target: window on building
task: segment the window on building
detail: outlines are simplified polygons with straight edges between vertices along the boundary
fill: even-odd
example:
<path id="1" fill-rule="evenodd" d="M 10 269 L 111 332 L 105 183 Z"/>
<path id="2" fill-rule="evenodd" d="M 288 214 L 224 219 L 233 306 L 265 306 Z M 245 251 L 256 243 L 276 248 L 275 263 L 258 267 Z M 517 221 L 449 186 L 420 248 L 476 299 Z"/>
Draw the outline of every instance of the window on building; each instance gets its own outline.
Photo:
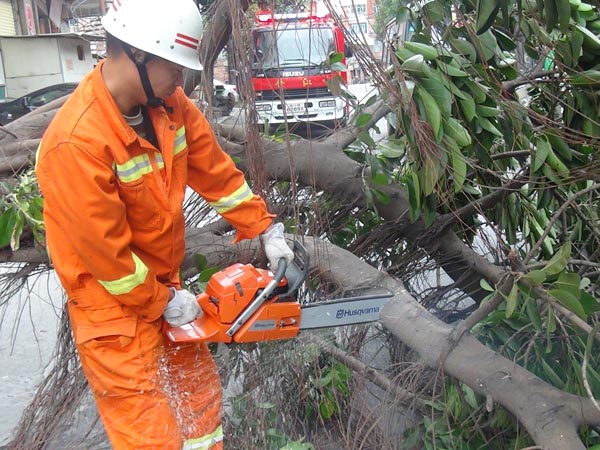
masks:
<path id="1" fill-rule="evenodd" d="M 355 23 L 350 25 L 353 32 L 357 34 L 362 34 L 360 33 L 366 34 L 367 32 L 367 23 L 365 22 L 361 22 L 359 23 Z"/>
<path id="2" fill-rule="evenodd" d="M 365 4 L 352 4 L 354 5 L 349 5 L 343 6 L 344 11 L 346 15 L 350 17 L 354 17 L 356 15 L 362 15 L 366 14 L 367 10 L 367 5 Z"/>

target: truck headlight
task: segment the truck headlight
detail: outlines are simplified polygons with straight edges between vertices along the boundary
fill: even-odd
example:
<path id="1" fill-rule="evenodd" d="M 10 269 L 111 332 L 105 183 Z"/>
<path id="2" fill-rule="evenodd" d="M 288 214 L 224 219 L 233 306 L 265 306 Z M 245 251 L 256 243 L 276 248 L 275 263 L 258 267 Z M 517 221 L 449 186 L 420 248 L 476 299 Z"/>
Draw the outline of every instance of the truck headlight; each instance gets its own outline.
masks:
<path id="1" fill-rule="evenodd" d="M 334 100 L 325 100 L 323 101 L 319 101 L 319 107 L 335 107 L 336 105 L 336 101 Z"/>
<path id="2" fill-rule="evenodd" d="M 271 105 L 269 104 L 256 104 L 255 107 L 256 107 L 256 111 L 271 111 L 272 109 Z"/>

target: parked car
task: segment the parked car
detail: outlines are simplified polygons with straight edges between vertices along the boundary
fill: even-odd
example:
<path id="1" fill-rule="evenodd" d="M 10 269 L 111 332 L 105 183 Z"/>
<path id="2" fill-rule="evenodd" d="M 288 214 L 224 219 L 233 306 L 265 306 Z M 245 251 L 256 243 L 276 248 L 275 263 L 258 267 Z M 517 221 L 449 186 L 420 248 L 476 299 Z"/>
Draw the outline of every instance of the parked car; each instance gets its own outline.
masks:
<path id="1" fill-rule="evenodd" d="M 239 99 L 239 95 L 237 91 L 237 86 L 229 84 L 227 84 L 215 79 L 213 80 L 214 92 L 214 106 L 221 109 L 223 115 L 228 116 Z"/>
<path id="2" fill-rule="evenodd" d="M 231 84 L 227 84 L 215 79 L 213 81 L 213 94 L 212 107 L 220 111 L 222 115 L 226 116 L 230 114 L 234 106 L 239 100 L 239 95 L 237 90 L 237 86 Z M 191 99 L 196 101 L 201 109 L 205 111 L 208 104 L 203 93 L 198 85 L 189 96 Z"/>
<path id="3" fill-rule="evenodd" d="M 21 97 L 14 99 L 0 102 L 0 125 L 4 125 L 56 99 L 69 94 L 77 87 L 78 83 L 61 83 L 42 88 L 29 93 Z"/>
<path id="4" fill-rule="evenodd" d="M 220 96 L 224 98 L 233 99 L 234 104 L 239 101 L 239 94 L 236 85 L 228 84 L 222 82 L 218 80 L 213 80 L 214 87 L 216 96 Z"/>

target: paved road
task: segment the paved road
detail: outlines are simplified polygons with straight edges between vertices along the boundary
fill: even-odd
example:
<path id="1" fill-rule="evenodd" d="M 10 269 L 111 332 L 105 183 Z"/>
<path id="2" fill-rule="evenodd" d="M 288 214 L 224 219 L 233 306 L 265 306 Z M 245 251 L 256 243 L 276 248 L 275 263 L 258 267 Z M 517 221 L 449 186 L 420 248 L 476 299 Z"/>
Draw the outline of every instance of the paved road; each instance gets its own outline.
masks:
<path id="1" fill-rule="evenodd" d="M 62 294 L 54 277 L 42 277 L 32 289 L 31 293 L 24 292 L 10 299 L 7 305 L 0 310 L 1 325 L 0 330 L 0 392 L 0 445 L 6 443 L 22 412 L 32 399 L 37 384 L 42 381 L 46 367 L 51 360 L 59 318 Z"/>

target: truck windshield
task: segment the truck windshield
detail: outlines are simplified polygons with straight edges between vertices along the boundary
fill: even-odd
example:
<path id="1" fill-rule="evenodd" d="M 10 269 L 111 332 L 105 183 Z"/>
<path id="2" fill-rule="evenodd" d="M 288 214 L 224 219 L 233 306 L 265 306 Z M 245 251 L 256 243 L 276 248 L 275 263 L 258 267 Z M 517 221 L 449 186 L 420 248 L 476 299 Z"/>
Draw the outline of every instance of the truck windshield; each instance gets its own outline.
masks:
<path id="1" fill-rule="evenodd" d="M 303 68 L 317 66 L 327 60 L 330 53 L 336 51 L 333 32 L 331 28 L 290 28 L 271 30 L 258 30 L 253 32 L 254 49 L 253 68 L 266 70 L 274 68 L 295 67 Z"/>

